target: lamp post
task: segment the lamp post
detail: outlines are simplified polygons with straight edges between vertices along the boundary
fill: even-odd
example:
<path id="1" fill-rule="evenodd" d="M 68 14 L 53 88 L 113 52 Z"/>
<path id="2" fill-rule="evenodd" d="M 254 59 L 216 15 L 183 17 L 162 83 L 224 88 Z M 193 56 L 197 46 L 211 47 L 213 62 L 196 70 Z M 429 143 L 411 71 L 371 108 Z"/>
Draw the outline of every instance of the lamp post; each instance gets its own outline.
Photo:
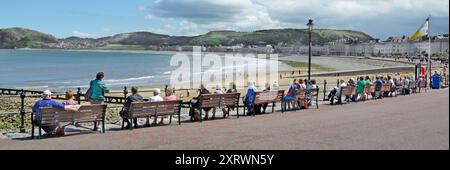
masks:
<path id="1" fill-rule="evenodd" d="M 307 24 L 309 32 L 309 49 L 308 66 L 308 80 L 311 80 L 311 64 L 312 48 L 312 34 L 314 23 L 313 25 L 313 20 L 311 19 L 309 19 L 309 22 Z"/>

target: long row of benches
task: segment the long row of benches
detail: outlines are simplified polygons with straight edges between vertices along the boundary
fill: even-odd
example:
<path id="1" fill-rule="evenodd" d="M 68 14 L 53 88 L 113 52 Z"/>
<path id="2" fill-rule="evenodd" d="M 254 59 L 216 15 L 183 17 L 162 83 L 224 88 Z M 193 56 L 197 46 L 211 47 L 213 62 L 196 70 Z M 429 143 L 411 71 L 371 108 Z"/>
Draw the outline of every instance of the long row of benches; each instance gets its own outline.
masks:
<path id="1" fill-rule="evenodd" d="M 406 86 L 401 85 L 393 87 L 391 84 L 387 83 L 382 84 L 382 85 L 379 90 L 376 90 L 376 87 L 373 85 L 369 85 L 364 87 L 363 92 L 365 94 L 374 94 L 379 96 L 385 93 L 390 93 L 395 92 L 395 94 L 401 94 L 399 93 L 407 94 L 403 92 L 405 89 L 412 90 L 414 93 L 418 91 L 420 93 L 421 89 L 425 89 L 426 90 L 427 85 L 427 81 L 423 81 L 418 84 L 418 87 L 416 83 L 412 83 Z M 348 86 L 340 88 L 340 96 L 337 96 L 338 101 L 343 101 L 342 98 L 346 96 L 352 96 L 357 95 L 357 86 Z M 331 100 L 331 104 L 334 104 L 334 100 Z M 372 97 L 375 99 L 374 95 Z"/>
<path id="2" fill-rule="evenodd" d="M 84 127 L 79 124 L 86 123 L 93 123 L 95 128 L 91 129 L 95 131 L 98 129 L 97 122 L 101 122 L 102 130 L 103 134 L 105 131 L 105 121 L 107 105 L 103 104 L 104 105 L 82 105 L 78 111 L 66 111 L 54 108 L 40 108 L 40 120 L 34 121 L 34 113 L 32 113 L 32 138 L 34 138 L 35 126 L 39 126 L 39 138 L 42 134 L 41 126 L 44 126 L 73 125 L 79 127 Z M 124 115 L 124 118 L 129 119 L 133 125 L 133 119 L 140 118 L 147 118 L 163 116 L 170 116 L 170 123 L 172 123 L 172 117 L 177 114 L 178 118 L 178 124 L 181 125 L 181 110 L 183 102 L 180 100 L 175 101 L 149 102 L 138 102 L 132 103 L 129 109 L 129 114 Z M 190 107 L 191 119 L 194 118 L 192 112 L 197 108 L 200 112 L 200 121 L 202 121 L 202 110 L 205 108 L 213 108 L 213 113 L 219 108 L 224 108 L 230 111 L 230 109 L 236 109 L 237 119 L 240 115 L 239 108 L 243 108 L 243 115 L 245 115 L 246 109 L 246 105 L 239 105 L 241 93 L 229 93 L 227 94 L 208 94 L 200 95 L 198 101 L 199 99 L 198 107 L 188 106 Z M 280 90 L 278 91 L 256 92 L 254 99 L 251 107 L 255 108 L 259 105 L 272 105 L 272 112 L 275 112 L 276 103 L 280 103 L 282 114 L 285 110 L 285 105 L 283 100 L 284 96 L 284 90 Z M 297 95 L 298 100 L 314 100 L 318 109 L 318 99 L 319 89 L 298 89 L 296 97 Z M 124 124 L 122 122 L 122 129 Z"/>

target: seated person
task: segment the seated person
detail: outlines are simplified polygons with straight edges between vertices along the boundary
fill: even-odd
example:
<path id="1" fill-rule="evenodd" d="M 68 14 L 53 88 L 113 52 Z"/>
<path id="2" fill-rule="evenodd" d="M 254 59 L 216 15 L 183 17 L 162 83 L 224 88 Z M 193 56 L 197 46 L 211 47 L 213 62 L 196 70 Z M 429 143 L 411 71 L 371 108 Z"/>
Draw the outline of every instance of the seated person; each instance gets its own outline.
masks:
<path id="1" fill-rule="evenodd" d="M 340 85 L 336 87 L 329 93 L 328 97 L 332 105 L 333 103 L 334 105 L 334 101 L 336 97 L 337 99 L 337 103 L 341 103 L 341 90 L 342 88 L 347 86 L 347 84 L 344 80 L 340 80 L 339 84 Z"/>
<path id="2" fill-rule="evenodd" d="M 252 82 L 248 82 L 248 86 L 247 93 L 244 100 L 244 104 L 247 108 L 248 112 L 247 115 L 250 115 L 255 113 L 255 111 L 253 109 L 253 104 L 255 95 L 257 91 L 257 89 L 255 85 L 256 84 Z"/>
<path id="3" fill-rule="evenodd" d="M 40 111 L 39 113 L 40 108 L 57 108 L 63 110 L 67 110 L 76 111 L 80 108 L 77 106 L 72 106 L 66 105 L 66 106 L 61 103 L 52 100 L 52 92 L 48 90 L 46 90 L 45 92 L 44 90 L 42 97 L 43 99 L 38 101 L 33 105 L 32 110 L 35 114 L 35 116 L 33 122 L 35 125 L 39 125 L 40 117 Z M 51 135 L 55 133 L 55 129 L 57 128 L 56 124 L 55 126 L 50 126 L 42 125 L 41 127 L 47 134 Z"/>
<path id="4" fill-rule="evenodd" d="M 175 96 L 175 91 L 173 89 L 169 89 L 166 93 L 166 96 L 164 97 L 163 98 L 164 101 L 176 101 L 177 99 L 176 94 Z"/>
<path id="5" fill-rule="evenodd" d="M 153 91 L 153 95 L 155 96 L 151 97 L 150 96 L 149 102 L 161 102 L 165 100 L 160 96 L 161 92 L 161 90 L 157 88 L 154 90 Z M 161 117 L 161 122 L 160 120 L 159 124 L 163 124 L 164 117 Z M 157 120 L 156 116 L 153 123 L 154 125 L 157 124 Z M 149 119 L 147 119 L 147 121 L 146 125 L 150 124 L 149 123 Z"/>
<path id="6" fill-rule="evenodd" d="M 78 101 L 75 100 L 74 97 L 75 99 L 73 92 L 74 91 L 69 90 L 67 91 L 66 91 L 65 95 L 66 101 L 63 102 L 64 105 L 79 105 Z"/>
<path id="7" fill-rule="evenodd" d="M 211 94 L 209 90 L 208 91 L 202 83 L 199 90 L 198 91 L 198 96 L 193 98 L 193 100 L 191 100 L 192 112 L 193 116 L 195 120 L 201 120 L 200 113 L 196 111 L 196 109 L 199 110 L 199 99 L 202 94 Z M 203 108 L 203 109 L 206 113 L 206 120 L 208 117 L 209 111 L 213 108 Z M 191 114 L 190 116 L 192 116 Z"/>
<path id="8" fill-rule="evenodd" d="M 285 96 L 283 100 L 287 104 L 288 108 L 287 110 L 291 110 L 291 106 L 292 104 L 292 109 L 294 109 L 296 104 L 295 104 L 297 100 L 296 96 L 298 88 L 299 89 L 300 89 L 300 85 L 298 84 L 296 78 L 295 80 L 294 78 L 293 83 L 288 90 L 286 95 Z"/>
<path id="9" fill-rule="evenodd" d="M 131 124 L 129 120 L 126 118 L 124 118 L 129 116 L 129 108 L 130 108 L 132 103 L 135 102 L 141 102 L 143 101 L 143 97 L 142 96 L 138 94 L 138 88 L 136 87 L 132 87 L 131 89 L 132 95 L 128 96 L 125 104 L 121 112 L 119 113 L 120 115 L 123 119 L 123 121 L 127 123 L 126 129 L 127 129 L 131 128 Z M 134 127 L 137 128 L 138 126 L 138 124 L 137 119 L 133 119 Z"/>
<path id="10" fill-rule="evenodd" d="M 262 104 L 264 105 L 260 106 L 259 105 L 259 110 L 257 107 L 256 111 L 260 111 L 261 109 L 262 106 L 263 112 L 262 110 L 263 115 L 264 114 L 266 113 L 266 109 L 268 105 L 269 104 Z M 263 92 L 270 92 L 271 90 L 271 85 L 268 83 L 265 84 L 265 90 L 264 88 Z"/>
<path id="11" fill-rule="evenodd" d="M 74 100 L 74 96 L 73 91 L 69 90 L 65 92 L 65 94 L 66 102 L 65 100 L 62 104 L 66 106 L 72 106 L 79 105 L 78 101 Z M 65 134 L 65 126 L 59 126 L 57 130 L 56 131 L 56 135 L 59 136 L 64 136 Z"/>
<path id="12" fill-rule="evenodd" d="M 233 83 L 230 83 L 230 89 L 227 90 L 226 93 L 238 93 L 238 91 L 236 87 L 236 85 L 233 81 Z M 223 117 L 225 118 L 227 115 L 229 118 L 229 110 L 228 112 L 227 108 L 223 108 L 222 110 L 224 114 Z M 234 110 L 235 109 L 232 105 L 232 107 L 228 107 L 228 109 Z"/>
<path id="13" fill-rule="evenodd" d="M 216 88 L 214 94 L 224 94 L 225 93 L 223 89 L 222 90 L 221 85 L 217 84 L 219 85 L 216 85 Z"/>

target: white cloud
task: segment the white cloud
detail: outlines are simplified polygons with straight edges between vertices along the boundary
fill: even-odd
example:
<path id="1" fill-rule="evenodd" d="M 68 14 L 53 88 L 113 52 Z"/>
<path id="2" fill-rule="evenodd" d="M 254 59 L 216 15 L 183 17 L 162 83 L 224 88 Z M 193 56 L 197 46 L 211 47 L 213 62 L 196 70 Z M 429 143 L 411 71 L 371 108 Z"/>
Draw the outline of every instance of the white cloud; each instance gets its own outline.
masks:
<path id="1" fill-rule="evenodd" d="M 72 34 L 74 36 L 82 38 L 92 38 L 96 37 L 96 35 L 88 33 L 86 33 L 78 31 L 73 31 Z"/>
<path id="2" fill-rule="evenodd" d="M 199 34 L 214 30 L 227 30 L 248 31 L 261 29 L 284 28 L 288 27 L 299 28 L 304 28 L 308 18 L 314 18 L 317 27 L 324 28 L 353 29 L 359 30 L 377 36 L 386 36 L 386 34 L 406 34 L 416 29 L 425 18 L 430 15 L 437 19 L 435 28 L 441 31 L 448 32 L 449 4 L 449 0 L 435 0 L 431 1 L 415 0 L 303 0 L 229 0 L 225 1 L 209 0 L 192 0 L 188 1 L 170 0 L 159 0 L 144 9 L 149 13 L 145 18 L 151 20 L 158 18 L 160 22 L 174 25 L 173 30 L 166 25 L 152 30 L 158 29 L 172 35 Z"/>

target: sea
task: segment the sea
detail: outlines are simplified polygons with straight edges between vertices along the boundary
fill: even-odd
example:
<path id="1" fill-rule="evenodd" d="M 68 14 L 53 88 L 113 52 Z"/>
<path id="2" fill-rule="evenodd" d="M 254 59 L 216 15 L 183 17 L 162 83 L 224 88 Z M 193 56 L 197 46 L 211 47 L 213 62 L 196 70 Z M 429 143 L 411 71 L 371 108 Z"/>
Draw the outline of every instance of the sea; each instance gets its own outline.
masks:
<path id="1" fill-rule="evenodd" d="M 125 86 L 148 86 L 161 85 L 170 83 L 171 73 L 179 67 L 177 66 L 170 66 L 170 62 L 174 53 L 170 52 L 127 51 L 90 51 L 68 50 L 16 50 L 0 50 L 0 88 L 29 89 L 34 90 L 53 89 L 73 89 L 80 88 L 84 89 L 88 88 L 90 80 L 94 79 L 97 72 L 103 72 L 106 74 L 104 81 L 109 88 L 121 88 Z M 279 69 L 285 69 L 290 67 L 282 63 L 275 61 L 267 61 L 267 65 L 274 64 L 278 64 Z M 224 66 L 225 72 L 234 70 L 228 66 Z M 239 63 L 231 67 L 243 67 L 243 63 Z M 193 73 L 197 75 L 202 73 Z"/>

